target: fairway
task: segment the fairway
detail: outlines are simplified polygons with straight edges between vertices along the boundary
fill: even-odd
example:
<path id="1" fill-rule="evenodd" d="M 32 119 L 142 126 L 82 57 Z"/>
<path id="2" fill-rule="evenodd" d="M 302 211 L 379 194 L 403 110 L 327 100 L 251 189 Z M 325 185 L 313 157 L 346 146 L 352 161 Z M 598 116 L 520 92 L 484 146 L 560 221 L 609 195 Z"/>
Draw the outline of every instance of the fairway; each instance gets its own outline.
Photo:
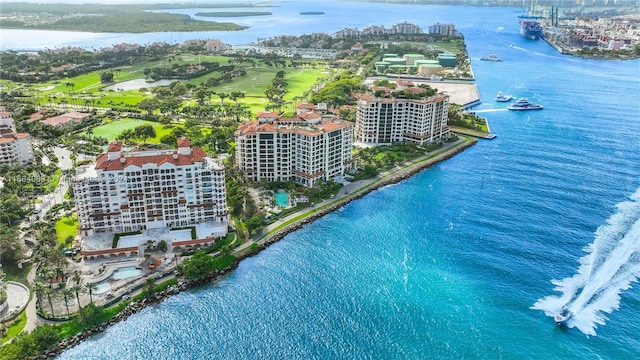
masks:
<path id="1" fill-rule="evenodd" d="M 149 125 L 153 126 L 156 133 L 156 137 L 152 139 L 147 139 L 147 143 L 158 143 L 161 137 L 169 133 L 172 129 L 165 129 L 163 125 L 156 122 L 128 118 L 118 120 L 114 120 L 107 124 L 95 127 L 92 132 L 93 136 L 106 138 L 110 142 L 115 140 L 124 130 L 134 128 L 143 125 Z"/>

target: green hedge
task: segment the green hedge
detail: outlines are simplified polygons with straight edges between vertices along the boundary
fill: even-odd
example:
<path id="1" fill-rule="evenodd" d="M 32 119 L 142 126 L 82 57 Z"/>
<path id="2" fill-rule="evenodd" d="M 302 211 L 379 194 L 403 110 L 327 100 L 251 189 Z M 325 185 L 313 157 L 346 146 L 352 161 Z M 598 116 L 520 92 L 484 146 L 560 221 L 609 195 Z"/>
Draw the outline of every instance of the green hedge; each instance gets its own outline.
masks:
<path id="1" fill-rule="evenodd" d="M 118 246 L 119 239 L 121 236 L 125 236 L 136 235 L 142 234 L 142 231 L 133 231 L 135 232 L 118 233 L 114 235 L 112 243 L 112 248 L 117 248 Z"/>

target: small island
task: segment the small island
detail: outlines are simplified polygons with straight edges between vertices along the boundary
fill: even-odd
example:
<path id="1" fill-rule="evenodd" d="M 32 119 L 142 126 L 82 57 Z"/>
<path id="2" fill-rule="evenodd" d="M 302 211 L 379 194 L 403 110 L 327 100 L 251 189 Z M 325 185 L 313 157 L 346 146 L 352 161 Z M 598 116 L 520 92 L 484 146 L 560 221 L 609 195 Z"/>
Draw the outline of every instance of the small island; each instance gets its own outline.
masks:
<path id="1" fill-rule="evenodd" d="M 238 25 L 233 23 L 197 20 L 187 15 L 165 13 L 160 11 L 177 7 L 167 3 L 163 8 L 158 5 L 144 5 L 140 4 L 130 5 L 78 4 L 51 4 L 3 3 L 3 11 L 0 15 L 0 27 L 9 29 L 59 30 L 104 33 L 124 32 L 135 33 L 185 31 L 234 31 L 247 29 L 247 27 Z"/>
<path id="2" fill-rule="evenodd" d="M 301 12 L 298 14 L 303 15 L 325 15 L 325 12 L 317 11 L 304 11 L 306 12 Z"/>

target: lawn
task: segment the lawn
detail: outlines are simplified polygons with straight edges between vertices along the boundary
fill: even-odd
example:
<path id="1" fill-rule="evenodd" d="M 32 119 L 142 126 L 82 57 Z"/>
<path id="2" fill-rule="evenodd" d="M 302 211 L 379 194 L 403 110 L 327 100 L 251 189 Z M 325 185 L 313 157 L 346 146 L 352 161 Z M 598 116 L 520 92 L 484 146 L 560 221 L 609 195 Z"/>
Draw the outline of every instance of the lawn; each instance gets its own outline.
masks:
<path id="1" fill-rule="evenodd" d="M 23 268 L 19 268 L 17 264 L 12 263 L 3 264 L 3 270 L 5 274 L 5 281 L 11 281 L 18 282 L 26 285 L 28 284 L 27 277 L 29 272 L 31 268 L 31 265 L 26 265 L 25 264 Z"/>
<path id="2" fill-rule="evenodd" d="M 8 341 L 12 339 L 16 336 L 23 330 L 26 325 L 27 319 L 26 315 L 26 311 L 23 311 L 16 319 L 9 323 L 9 328 L 8 326 L 7 331 L 6 336 L 0 339 L 0 344 L 3 344 Z"/>
<path id="3" fill-rule="evenodd" d="M 63 217 L 55 223 L 55 227 L 57 239 L 58 244 L 65 244 L 65 241 L 69 236 L 74 237 L 78 234 L 78 220 L 77 215 L 73 215 L 69 217 Z"/>
<path id="4" fill-rule="evenodd" d="M 171 128 L 167 128 L 163 125 L 155 122 L 144 120 L 128 118 L 112 120 L 110 123 L 98 126 L 92 129 L 93 136 L 106 138 L 109 142 L 113 141 L 126 129 L 132 129 L 138 126 L 149 124 L 153 126 L 156 133 L 156 137 L 152 139 L 147 139 L 147 143 L 159 143 L 159 139 L 171 132 Z"/>
<path id="5" fill-rule="evenodd" d="M 121 91 L 103 90 L 108 86 L 114 84 L 102 84 L 100 80 L 100 73 L 106 70 L 100 70 L 70 78 L 56 80 L 41 84 L 25 86 L 35 95 L 39 97 L 41 105 L 46 105 L 52 103 L 74 103 L 76 108 L 81 108 L 94 106 L 106 108 L 122 108 L 126 105 L 135 105 L 152 95 L 140 93 L 138 89 Z M 288 87 L 285 99 L 290 101 L 303 96 L 319 78 L 328 76 L 322 62 L 318 68 L 244 67 L 247 76 L 235 77 L 232 82 L 221 84 L 210 89 L 214 92 L 221 92 L 230 93 L 234 91 L 241 91 L 246 95 L 237 102 L 248 106 L 253 113 L 264 111 L 264 107 L 267 103 L 265 92 L 277 72 L 285 70 Z M 191 64 L 203 62 L 217 62 L 224 66 L 229 63 L 230 57 L 183 54 L 157 61 L 137 64 L 110 69 L 114 74 L 115 84 L 129 80 L 145 78 L 144 69 L 159 66 L 170 66 L 174 64 Z M 184 81 L 186 84 L 199 85 L 205 82 L 210 78 L 219 76 L 219 72 L 213 72 L 200 77 Z M 212 96 L 212 102 L 218 100 L 216 96 Z"/>
<path id="6" fill-rule="evenodd" d="M 325 76 L 324 69 L 307 68 L 301 69 L 287 69 L 267 67 L 268 68 L 246 68 L 246 76 L 234 78 L 233 82 L 222 84 L 213 88 L 213 91 L 229 93 L 236 91 L 240 91 L 245 93 L 245 97 L 238 100 L 238 103 L 249 106 L 253 114 L 265 110 L 264 107 L 268 104 L 268 100 L 265 94 L 266 89 L 270 86 L 272 80 L 278 71 L 284 70 L 286 73 L 286 79 L 288 83 L 287 92 L 284 99 L 291 100 L 298 97 L 302 97 L 305 92 L 308 91 L 318 78 Z"/>

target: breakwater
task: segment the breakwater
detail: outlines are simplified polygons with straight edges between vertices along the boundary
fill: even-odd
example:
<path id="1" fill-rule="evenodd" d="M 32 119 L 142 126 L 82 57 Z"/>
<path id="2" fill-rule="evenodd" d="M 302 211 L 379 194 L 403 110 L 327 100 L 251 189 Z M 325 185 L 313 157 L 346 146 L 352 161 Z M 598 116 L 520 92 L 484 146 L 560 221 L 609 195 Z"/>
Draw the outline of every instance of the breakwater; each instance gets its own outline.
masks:
<path id="1" fill-rule="evenodd" d="M 257 242 L 257 246 L 249 248 L 238 254 L 233 263 L 227 268 L 215 271 L 201 278 L 195 279 L 184 279 L 162 291 L 137 301 L 133 301 L 114 317 L 102 323 L 96 325 L 60 342 L 53 347 L 40 354 L 36 359 L 52 359 L 64 351 L 73 347 L 91 336 L 104 331 L 110 326 L 126 319 L 147 307 L 158 304 L 168 297 L 218 280 L 238 267 L 240 262 L 244 259 L 256 255 L 270 245 L 282 239 L 287 235 L 328 214 L 335 211 L 353 201 L 361 198 L 373 191 L 382 187 L 400 182 L 438 163 L 451 158 L 477 143 L 477 139 L 467 139 L 453 148 L 446 150 L 434 157 L 412 163 L 364 186 L 340 197 L 333 202 L 294 222 L 265 236 Z"/>

